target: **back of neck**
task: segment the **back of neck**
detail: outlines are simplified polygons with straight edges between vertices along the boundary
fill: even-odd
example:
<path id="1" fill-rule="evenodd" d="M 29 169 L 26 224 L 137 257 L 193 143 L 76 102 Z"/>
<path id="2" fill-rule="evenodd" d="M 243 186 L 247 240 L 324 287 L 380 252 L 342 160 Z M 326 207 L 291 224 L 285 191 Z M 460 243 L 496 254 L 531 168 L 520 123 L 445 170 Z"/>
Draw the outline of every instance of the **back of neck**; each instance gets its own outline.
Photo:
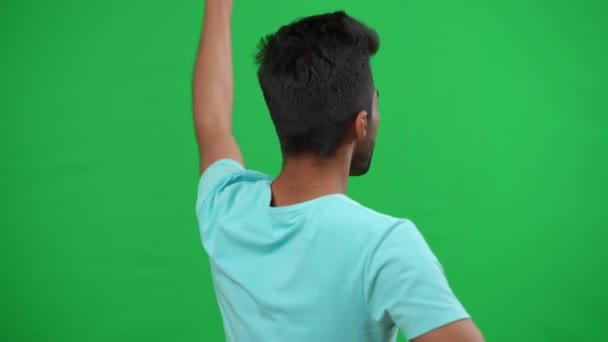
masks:
<path id="1" fill-rule="evenodd" d="M 272 205 L 277 207 L 295 204 L 311 200 L 320 197 L 333 194 L 344 194 L 346 191 L 349 170 L 345 163 L 336 159 L 320 160 L 308 157 L 301 157 L 297 158 L 291 158 L 285 161 L 282 170 L 272 184 Z"/>

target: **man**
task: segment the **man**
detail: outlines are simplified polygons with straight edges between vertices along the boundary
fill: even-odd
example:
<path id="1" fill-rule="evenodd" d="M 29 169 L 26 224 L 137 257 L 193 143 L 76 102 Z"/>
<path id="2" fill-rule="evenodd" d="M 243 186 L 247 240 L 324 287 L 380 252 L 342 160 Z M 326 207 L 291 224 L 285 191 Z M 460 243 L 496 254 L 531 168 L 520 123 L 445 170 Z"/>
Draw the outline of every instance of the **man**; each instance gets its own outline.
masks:
<path id="1" fill-rule="evenodd" d="M 412 222 L 378 213 L 361 205 L 345 196 L 348 177 L 365 174 L 369 168 L 379 121 L 378 94 L 374 86 L 369 60 L 379 47 L 377 33 L 342 12 L 309 17 L 286 26 L 262 40 L 258 56 L 260 84 L 279 138 L 284 160 L 282 170 L 276 179 L 247 169 L 231 130 L 233 83 L 230 28 L 232 0 L 207 0 L 202 35 L 193 81 L 194 117 L 200 153 L 201 177 L 196 208 L 204 247 L 210 258 L 215 289 L 228 341 L 350 341 L 393 341 L 399 327 L 410 340 L 417 342 L 471 342 L 484 341 L 480 333 L 450 289 L 439 263 Z"/>

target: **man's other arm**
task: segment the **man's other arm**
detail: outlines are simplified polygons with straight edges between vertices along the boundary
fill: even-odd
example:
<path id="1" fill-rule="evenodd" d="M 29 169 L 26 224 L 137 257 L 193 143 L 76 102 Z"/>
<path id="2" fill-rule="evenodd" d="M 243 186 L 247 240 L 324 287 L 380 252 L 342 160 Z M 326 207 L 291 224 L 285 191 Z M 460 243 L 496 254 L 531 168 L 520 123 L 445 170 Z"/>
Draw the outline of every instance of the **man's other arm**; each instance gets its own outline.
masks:
<path id="1" fill-rule="evenodd" d="M 485 340 L 478 328 L 471 319 L 465 319 L 454 322 L 448 324 L 426 333 L 416 338 L 412 339 L 412 342 L 484 342 Z"/>
<path id="2" fill-rule="evenodd" d="M 380 320 L 388 314 L 393 321 L 411 342 L 484 342 L 484 338 L 450 287 L 441 265 L 422 235 L 410 220 L 401 220 L 391 225 L 382 235 L 378 243 L 373 245 L 372 255 L 369 259 L 365 282 L 368 307 L 373 319 Z"/>
<path id="3" fill-rule="evenodd" d="M 239 148 L 232 132 L 232 116 L 234 95 L 231 34 L 232 0 L 206 0 L 205 7 L 204 22 L 194 70 L 193 85 L 193 111 L 196 136 L 199 148 L 200 170 L 201 175 L 213 162 L 222 159 L 232 159 L 243 165 L 243 159 Z"/>

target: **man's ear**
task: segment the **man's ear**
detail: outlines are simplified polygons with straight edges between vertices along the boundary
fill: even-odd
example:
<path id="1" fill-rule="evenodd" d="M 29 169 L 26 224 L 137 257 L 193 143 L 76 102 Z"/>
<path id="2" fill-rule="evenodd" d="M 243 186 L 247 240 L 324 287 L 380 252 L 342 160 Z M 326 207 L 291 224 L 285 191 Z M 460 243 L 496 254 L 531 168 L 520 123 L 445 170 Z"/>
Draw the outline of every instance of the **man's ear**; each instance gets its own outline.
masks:
<path id="1" fill-rule="evenodd" d="M 362 139 L 366 138 L 369 133 L 368 124 L 368 115 L 367 111 L 360 111 L 357 115 L 354 122 L 354 131 L 357 139 Z"/>

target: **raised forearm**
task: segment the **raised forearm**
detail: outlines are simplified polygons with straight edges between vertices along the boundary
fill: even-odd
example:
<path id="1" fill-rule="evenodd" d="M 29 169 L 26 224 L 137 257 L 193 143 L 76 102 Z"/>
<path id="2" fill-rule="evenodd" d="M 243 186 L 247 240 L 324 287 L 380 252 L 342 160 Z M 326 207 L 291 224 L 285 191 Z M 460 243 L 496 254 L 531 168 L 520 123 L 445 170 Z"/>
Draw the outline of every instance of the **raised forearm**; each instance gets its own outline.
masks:
<path id="1" fill-rule="evenodd" d="M 231 24 L 232 0 L 206 0 L 203 27 L 195 67 L 193 81 L 193 106 L 195 126 L 199 144 L 204 143 L 205 138 L 218 132 L 231 129 L 233 101 L 233 74 L 231 40 Z"/>

